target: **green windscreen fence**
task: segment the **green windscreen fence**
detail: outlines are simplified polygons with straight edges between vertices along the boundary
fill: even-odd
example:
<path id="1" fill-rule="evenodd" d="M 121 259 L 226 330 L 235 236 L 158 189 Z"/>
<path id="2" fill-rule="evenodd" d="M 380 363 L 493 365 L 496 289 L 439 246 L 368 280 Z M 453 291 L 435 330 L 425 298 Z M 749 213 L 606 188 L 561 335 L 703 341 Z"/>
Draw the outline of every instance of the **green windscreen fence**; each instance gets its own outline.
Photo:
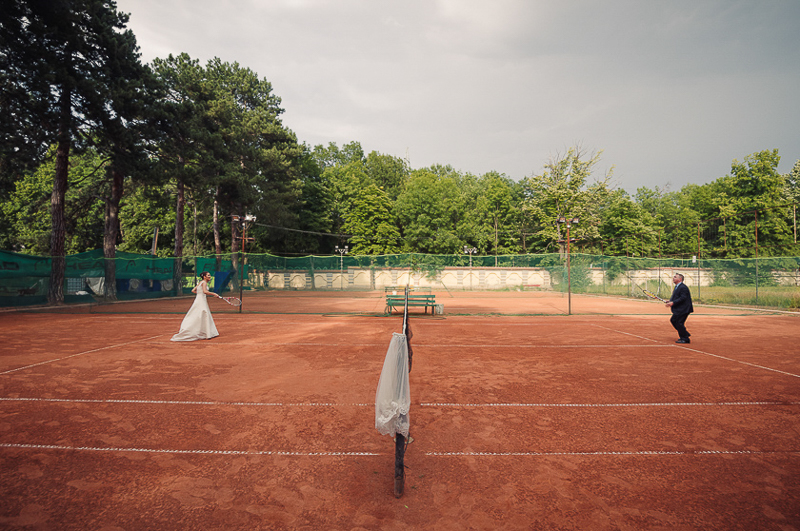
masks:
<path id="1" fill-rule="evenodd" d="M 176 261 L 171 258 L 162 258 L 117 251 L 114 261 L 116 293 L 119 299 L 151 298 L 175 295 L 174 272 Z M 52 258 L 0 251 L 0 306 L 12 306 L 46 304 L 52 266 Z M 66 256 L 64 292 L 66 303 L 90 301 L 105 295 L 106 262 L 101 249 Z"/>
<path id="2" fill-rule="evenodd" d="M 737 304 L 787 308 L 800 308 L 800 257 L 771 257 L 755 259 L 671 259 L 639 258 L 572 253 L 568 258 L 564 253 L 490 256 L 406 254 L 284 257 L 267 254 L 254 254 L 165 258 L 118 252 L 114 260 L 116 298 L 121 300 L 172 297 L 186 292 L 196 283 L 198 274 L 204 270 L 212 273 L 212 290 L 242 293 L 267 290 L 318 291 L 370 291 L 408 285 L 436 290 L 542 290 L 643 298 L 643 289 L 668 299 L 672 286 L 672 275 L 681 272 L 697 301 L 714 304 Z M 22 306 L 46 303 L 52 264 L 51 258 L 0 251 L 0 306 Z M 65 302 L 102 302 L 106 294 L 106 268 L 111 260 L 104 259 L 102 249 L 66 257 Z"/>

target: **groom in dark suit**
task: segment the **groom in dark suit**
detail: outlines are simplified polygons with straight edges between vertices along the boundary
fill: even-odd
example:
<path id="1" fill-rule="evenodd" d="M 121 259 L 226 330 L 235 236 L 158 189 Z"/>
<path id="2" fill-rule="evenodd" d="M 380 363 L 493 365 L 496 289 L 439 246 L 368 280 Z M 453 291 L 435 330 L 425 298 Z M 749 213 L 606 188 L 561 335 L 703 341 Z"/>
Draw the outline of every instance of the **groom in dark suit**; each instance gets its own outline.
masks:
<path id="1" fill-rule="evenodd" d="M 689 289 L 683 282 L 685 277 L 681 274 L 674 274 L 673 279 L 675 287 L 670 299 L 665 305 L 671 309 L 673 315 L 670 320 L 671 324 L 675 328 L 679 335 L 679 339 L 675 342 L 687 344 L 691 342 L 689 338 L 690 334 L 685 327 L 685 323 L 689 315 L 693 310 L 691 294 Z"/>

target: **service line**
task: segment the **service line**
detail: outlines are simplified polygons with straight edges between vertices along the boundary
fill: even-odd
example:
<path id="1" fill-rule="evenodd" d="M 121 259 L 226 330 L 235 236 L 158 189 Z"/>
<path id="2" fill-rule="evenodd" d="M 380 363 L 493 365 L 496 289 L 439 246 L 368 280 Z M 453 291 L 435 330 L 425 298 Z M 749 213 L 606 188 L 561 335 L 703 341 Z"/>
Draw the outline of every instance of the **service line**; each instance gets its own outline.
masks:
<path id="1" fill-rule="evenodd" d="M 679 451 L 657 451 L 616 451 L 576 452 L 426 452 L 425 456 L 448 457 L 554 457 L 575 456 L 579 457 L 632 456 L 698 456 L 721 455 L 789 455 L 800 454 L 800 450 L 776 451 L 737 450 Z"/>
<path id="2" fill-rule="evenodd" d="M 774 372 L 793 377 L 800 378 L 800 375 L 748 362 L 703 351 L 682 345 L 671 345 L 667 345 L 668 346 L 717 358 L 756 368 Z M 592 325 L 606 330 L 639 338 L 644 340 L 656 342 L 656 340 L 622 331 L 616 330 L 599 325 L 594 324 Z"/>
<path id="3" fill-rule="evenodd" d="M 800 405 L 800 402 L 778 401 L 750 401 L 746 402 L 707 402 L 643 403 L 601 403 L 597 404 L 585 403 L 420 403 L 420 407 L 440 407 L 487 408 L 495 407 L 520 408 L 610 408 L 641 407 L 714 407 L 745 406 L 793 406 Z"/>
<path id="4" fill-rule="evenodd" d="M 294 403 L 272 402 L 232 402 L 210 401 L 188 401 L 166 400 L 120 399 L 80 399 L 58 398 L 16 397 L 0 397 L 0 402 L 36 402 L 59 403 L 81 403 L 104 404 L 126 404 L 149 405 L 191 405 L 214 406 L 236 406 L 259 407 L 374 407 L 374 403 Z"/>
<path id="5" fill-rule="evenodd" d="M 670 402 L 648 403 L 510 403 L 503 402 L 487 403 L 426 402 L 411 404 L 420 407 L 447 408 L 616 408 L 639 407 L 721 407 L 744 406 L 795 406 L 800 405 L 800 401 L 731 401 L 729 402 Z M 0 403 L 5 402 L 115 404 L 203 406 L 224 407 L 236 406 L 253 407 L 321 408 L 340 407 L 374 407 L 374 403 L 342 403 L 328 402 L 324 403 L 310 402 L 287 403 L 283 402 L 239 402 L 205 401 L 155 400 L 135 399 L 82 399 L 60 398 L 26 397 L 0 397 Z"/>
<path id="6" fill-rule="evenodd" d="M 90 452 L 126 452 L 160 454 L 206 455 L 213 456 L 270 456 L 293 457 L 372 457 L 384 455 L 380 453 L 361 451 L 315 451 L 234 450 L 172 449 L 144 448 L 72 446 L 60 445 L 0 443 L 0 448 L 31 450 L 44 450 Z M 737 455 L 742 456 L 775 455 L 800 455 L 799 450 L 775 451 L 747 450 L 702 450 L 694 451 L 652 450 L 653 451 L 605 451 L 583 452 L 463 452 L 425 452 L 424 456 L 433 457 L 640 457 L 663 456 L 704 456 Z"/>
<path id="7" fill-rule="evenodd" d="M 81 447 L 57 445 L 0 443 L 1 448 L 74 451 L 105 452 L 129 452 L 152 453 L 211 455 L 263 456 L 262 455 L 311 457 L 328 456 L 377 456 L 382 454 L 366 452 L 338 452 L 332 451 L 312 452 L 290 451 L 224 450 L 198 450 L 164 449 L 142 448 L 108 447 Z"/>

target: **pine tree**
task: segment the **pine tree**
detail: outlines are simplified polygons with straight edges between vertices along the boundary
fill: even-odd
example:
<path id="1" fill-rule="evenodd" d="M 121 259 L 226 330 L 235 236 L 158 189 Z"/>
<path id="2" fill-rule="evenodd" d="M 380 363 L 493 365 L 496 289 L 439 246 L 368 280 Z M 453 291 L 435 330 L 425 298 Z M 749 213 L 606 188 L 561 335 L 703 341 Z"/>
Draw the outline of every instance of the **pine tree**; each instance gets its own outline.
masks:
<path id="1" fill-rule="evenodd" d="M 5 90 L 7 107 L 1 143 L 5 161 L 11 152 L 30 157 L 38 153 L 44 153 L 50 145 L 56 145 L 56 163 L 50 207 L 51 213 L 50 251 L 52 263 L 48 300 L 56 305 L 62 303 L 65 272 L 65 228 L 64 201 L 68 183 L 69 161 L 71 151 L 84 149 L 102 134 L 103 128 L 117 120 L 125 120 L 126 107 L 120 104 L 119 75 L 129 75 L 140 62 L 133 34 L 124 28 L 129 16 L 117 12 L 114 1 L 92 0 L 32 0 L 27 2 L 13 2 L 3 10 L 0 20 L 0 61 L 5 69 L 1 83 Z"/>

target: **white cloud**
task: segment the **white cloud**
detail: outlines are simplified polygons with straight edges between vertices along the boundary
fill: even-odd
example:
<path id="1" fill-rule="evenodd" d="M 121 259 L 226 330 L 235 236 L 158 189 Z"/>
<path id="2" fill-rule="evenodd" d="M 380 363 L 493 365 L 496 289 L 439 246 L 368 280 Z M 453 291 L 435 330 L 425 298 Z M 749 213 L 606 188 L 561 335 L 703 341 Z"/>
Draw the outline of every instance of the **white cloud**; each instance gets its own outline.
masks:
<path id="1" fill-rule="evenodd" d="M 258 0 L 244 1 L 178 0 L 118 0 L 120 10 L 132 13 L 130 24 L 141 46 L 145 60 L 185 51 L 202 62 L 215 56 L 246 66 L 271 81 L 286 110 L 283 121 L 307 144 L 360 141 L 365 149 L 404 157 L 407 149 L 414 168 L 441 162 L 477 174 L 495 170 L 517 179 L 541 170 L 550 155 L 580 141 L 588 150 L 604 150 L 603 165 L 614 165 L 621 185 L 630 192 L 641 186 L 708 182 L 729 172 L 731 160 L 764 149 L 779 148 L 784 159 L 780 171 L 787 171 L 800 156 L 800 137 L 793 126 L 800 121 L 800 106 L 794 92 L 800 81 L 800 32 L 800 3 L 782 2 L 754 3 L 744 0 L 677 0 L 666 2 L 567 0 Z"/>

